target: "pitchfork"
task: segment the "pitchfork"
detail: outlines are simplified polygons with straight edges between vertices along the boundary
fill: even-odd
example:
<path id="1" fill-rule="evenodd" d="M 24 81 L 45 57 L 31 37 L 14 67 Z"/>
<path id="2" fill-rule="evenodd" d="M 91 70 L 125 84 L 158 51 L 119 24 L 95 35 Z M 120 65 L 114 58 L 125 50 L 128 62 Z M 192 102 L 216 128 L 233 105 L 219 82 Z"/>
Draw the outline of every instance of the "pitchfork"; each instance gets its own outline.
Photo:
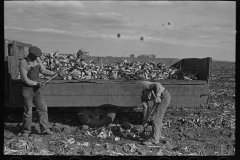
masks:
<path id="1" fill-rule="evenodd" d="M 44 86 L 50 81 L 59 75 L 57 74 L 55 75 L 44 82 Z M 68 67 L 70 68 L 67 68 L 61 71 L 63 72 L 73 67 Z"/>

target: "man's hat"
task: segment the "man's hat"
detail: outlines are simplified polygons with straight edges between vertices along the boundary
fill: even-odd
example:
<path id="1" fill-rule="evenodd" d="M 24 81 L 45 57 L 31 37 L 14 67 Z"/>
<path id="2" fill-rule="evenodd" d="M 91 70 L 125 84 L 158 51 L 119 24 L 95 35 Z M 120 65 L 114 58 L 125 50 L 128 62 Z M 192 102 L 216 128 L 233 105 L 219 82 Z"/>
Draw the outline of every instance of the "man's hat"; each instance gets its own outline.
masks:
<path id="1" fill-rule="evenodd" d="M 143 85 L 141 86 L 145 89 L 148 89 L 150 86 L 154 84 L 154 82 L 144 81 L 142 81 L 139 83 Z"/>
<path id="2" fill-rule="evenodd" d="M 28 52 L 29 50 L 29 54 L 35 56 L 35 57 L 39 57 L 42 56 L 42 52 L 41 51 L 38 47 L 34 46 L 30 46 L 32 47 L 29 47 Z"/>

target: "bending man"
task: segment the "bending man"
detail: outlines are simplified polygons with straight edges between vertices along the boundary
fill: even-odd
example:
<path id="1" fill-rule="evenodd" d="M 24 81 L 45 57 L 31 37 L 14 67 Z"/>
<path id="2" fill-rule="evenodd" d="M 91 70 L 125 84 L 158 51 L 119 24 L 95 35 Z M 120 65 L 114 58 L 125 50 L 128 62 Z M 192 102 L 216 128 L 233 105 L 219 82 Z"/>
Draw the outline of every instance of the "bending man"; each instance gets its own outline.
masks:
<path id="1" fill-rule="evenodd" d="M 162 121 L 165 113 L 170 103 L 171 97 L 170 93 L 158 82 L 152 82 L 144 81 L 140 83 L 145 87 L 143 88 L 141 99 L 142 99 L 143 113 L 144 111 L 143 125 L 145 126 L 147 122 L 147 115 L 150 114 L 149 111 L 148 101 L 155 100 L 153 101 L 157 104 L 155 112 L 153 113 L 153 117 L 150 124 L 152 125 L 152 131 L 149 137 L 149 138 L 142 142 L 145 145 L 151 145 L 158 144 L 160 138 L 163 138 L 162 133 Z"/>

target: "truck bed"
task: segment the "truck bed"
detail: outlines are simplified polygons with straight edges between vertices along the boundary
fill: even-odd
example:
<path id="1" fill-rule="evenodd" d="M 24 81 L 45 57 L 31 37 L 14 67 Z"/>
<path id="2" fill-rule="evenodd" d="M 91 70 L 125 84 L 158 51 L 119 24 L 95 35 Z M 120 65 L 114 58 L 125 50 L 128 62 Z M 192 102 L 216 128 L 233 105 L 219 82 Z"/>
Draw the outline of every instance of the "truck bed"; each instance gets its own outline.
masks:
<path id="1" fill-rule="evenodd" d="M 97 107 L 101 106 L 124 107 L 136 107 L 140 105 L 140 100 L 142 88 L 140 83 L 137 81 L 111 80 L 94 80 L 82 81 L 70 80 L 66 81 L 62 80 L 54 80 L 44 87 L 43 93 L 45 97 L 46 104 L 50 107 Z M 180 80 L 162 80 L 158 82 L 163 84 L 172 96 L 171 103 L 174 107 L 196 107 L 204 105 L 208 102 L 209 94 L 209 85 L 211 78 L 211 65 L 212 59 L 209 57 L 200 59 L 196 58 L 189 58 L 180 60 L 176 59 L 167 59 L 163 58 L 149 59 L 143 59 L 131 58 L 127 60 L 146 62 L 153 60 L 157 62 L 163 63 L 174 68 L 179 69 L 186 70 L 197 74 L 197 80 L 190 81 Z M 24 58 L 24 49 L 27 49 L 31 45 L 18 42 L 5 42 L 5 82 L 9 84 L 5 88 L 5 98 L 9 97 L 9 107 L 22 107 L 23 103 L 21 98 L 20 87 L 20 80 L 16 80 L 18 73 L 18 67 L 19 59 Z M 108 57 L 105 59 L 108 63 L 116 61 L 116 58 L 110 58 Z M 94 61 L 102 63 L 102 58 L 98 58 Z"/>

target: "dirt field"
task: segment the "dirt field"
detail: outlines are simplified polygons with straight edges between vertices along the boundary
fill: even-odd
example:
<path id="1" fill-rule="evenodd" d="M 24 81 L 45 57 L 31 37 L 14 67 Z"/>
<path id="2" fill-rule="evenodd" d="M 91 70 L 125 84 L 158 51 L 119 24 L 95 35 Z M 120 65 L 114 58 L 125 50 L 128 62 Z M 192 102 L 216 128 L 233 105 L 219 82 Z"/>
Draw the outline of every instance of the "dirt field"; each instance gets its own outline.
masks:
<path id="1" fill-rule="evenodd" d="M 142 114 L 141 109 L 122 109 L 118 110 L 117 115 L 112 125 L 106 128 L 100 128 L 103 130 L 93 130 L 79 124 L 76 108 L 49 108 L 49 119 L 51 127 L 55 134 L 51 136 L 43 136 L 38 133 L 39 129 L 37 122 L 37 114 L 34 108 L 33 117 L 33 134 L 27 138 L 17 137 L 16 135 L 19 131 L 19 125 L 22 115 L 22 109 L 6 109 L 4 116 L 4 154 L 7 155 L 102 155 L 110 155 L 119 156 L 123 155 L 146 156 L 144 155 L 172 156 L 176 155 L 181 156 L 210 156 L 214 155 L 219 156 L 230 156 L 235 155 L 235 63 L 223 62 L 213 62 L 212 67 L 212 79 L 210 85 L 210 90 L 211 96 L 209 105 L 198 108 L 179 108 L 169 107 L 164 118 L 164 126 L 163 133 L 166 138 L 156 147 L 148 147 L 140 145 L 139 140 L 143 138 L 141 134 L 137 135 L 137 131 L 141 130 Z M 121 122 L 127 122 L 133 124 L 133 129 L 129 130 L 125 130 Z"/>

